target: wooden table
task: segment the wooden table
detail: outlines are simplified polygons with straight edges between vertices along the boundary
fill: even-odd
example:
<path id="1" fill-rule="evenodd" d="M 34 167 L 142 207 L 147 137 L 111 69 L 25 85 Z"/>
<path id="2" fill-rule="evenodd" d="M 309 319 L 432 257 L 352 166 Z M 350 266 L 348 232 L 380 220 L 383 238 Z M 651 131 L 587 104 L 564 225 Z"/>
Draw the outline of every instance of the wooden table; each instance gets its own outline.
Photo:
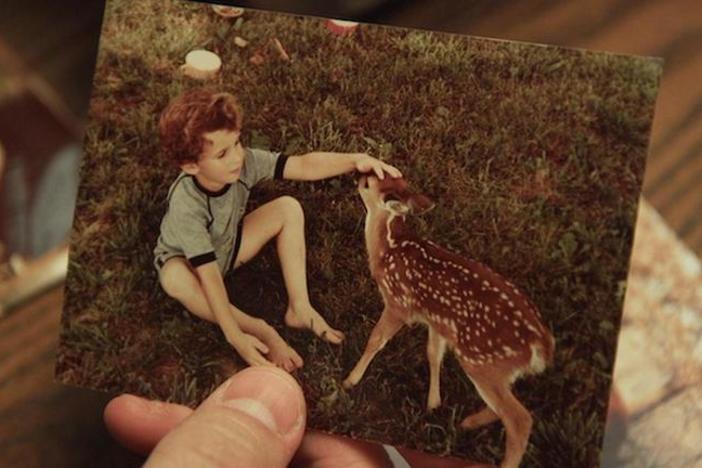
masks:
<path id="1" fill-rule="evenodd" d="M 102 424 L 102 410 L 108 399 L 108 395 L 53 383 L 54 356 L 58 341 L 58 332 L 63 291 L 62 285 L 0 321 L 0 466 L 6 467 L 87 466 L 138 466 L 142 461 L 114 443 Z"/>
<path id="2" fill-rule="evenodd" d="M 364 19 L 398 25 L 636 54 L 663 56 L 666 61 L 653 130 L 652 146 L 645 183 L 645 195 L 667 221 L 698 254 L 702 254 L 702 224 L 699 219 L 702 206 L 702 45 L 702 2 L 695 0 L 594 0 L 586 2 L 557 2 L 550 0 L 480 0 L 472 1 L 435 0 L 402 2 L 393 1 Z M 111 441 L 102 424 L 101 413 L 108 396 L 52 383 L 54 353 L 56 348 L 62 293 L 59 287 L 0 321 L 0 466 L 132 466 L 142 462 Z M 12 0 L 0 8 L 0 35 L 12 35 L 6 42 L 25 53 L 28 66 L 39 71 L 67 101 L 76 114 L 84 116 L 101 13 L 99 2 L 37 0 L 29 3 Z M 291 2 L 269 0 L 247 4 L 292 10 Z M 310 12 L 310 2 L 301 2 L 303 6 Z"/>

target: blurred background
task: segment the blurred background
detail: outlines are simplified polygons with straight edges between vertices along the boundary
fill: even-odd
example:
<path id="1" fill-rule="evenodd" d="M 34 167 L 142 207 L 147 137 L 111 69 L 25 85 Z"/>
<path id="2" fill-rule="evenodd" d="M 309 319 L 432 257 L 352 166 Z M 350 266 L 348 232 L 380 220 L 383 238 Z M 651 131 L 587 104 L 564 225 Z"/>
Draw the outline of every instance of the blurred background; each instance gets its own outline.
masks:
<path id="1" fill-rule="evenodd" d="M 595 0 L 588 2 L 541 0 L 326 0 L 266 0 L 235 2 L 241 6 L 507 39 L 665 58 L 664 72 L 658 99 L 628 289 L 602 466 L 702 466 L 702 400 L 699 377 L 702 373 L 702 281 L 699 257 L 702 250 L 702 63 L 702 3 L 697 0 Z M 104 429 L 100 416 L 108 396 L 52 383 L 67 254 L 67 243 L 78 180 L 82 132 L 85 123 L 104 2 L 92 0 L 1 0 L 0 5 L 0 466 L 26 466 L 139 465 L 143 460 L 116 446 Z"/>

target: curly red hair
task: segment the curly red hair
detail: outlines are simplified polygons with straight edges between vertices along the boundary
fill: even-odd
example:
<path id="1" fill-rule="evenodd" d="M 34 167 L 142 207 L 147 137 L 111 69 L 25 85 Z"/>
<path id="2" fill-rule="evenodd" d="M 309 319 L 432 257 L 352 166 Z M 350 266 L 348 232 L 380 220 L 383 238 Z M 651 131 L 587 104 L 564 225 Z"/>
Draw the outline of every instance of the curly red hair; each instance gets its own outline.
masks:
<path id="1" fill-rule="evenodd" d="M 204 143 L 204 133 L 225 129 L 240 132 L 243 118 L 243 113 L 237 100 L 232 94 L 225 92 L 219 92 L 206 88 L 197 88 L 185 92 L 173 99 L 162 113 L 159 122 L 160 144 L 165 157 L 179 166 L 191 162 L 197 162 L 202 152 Z"/>

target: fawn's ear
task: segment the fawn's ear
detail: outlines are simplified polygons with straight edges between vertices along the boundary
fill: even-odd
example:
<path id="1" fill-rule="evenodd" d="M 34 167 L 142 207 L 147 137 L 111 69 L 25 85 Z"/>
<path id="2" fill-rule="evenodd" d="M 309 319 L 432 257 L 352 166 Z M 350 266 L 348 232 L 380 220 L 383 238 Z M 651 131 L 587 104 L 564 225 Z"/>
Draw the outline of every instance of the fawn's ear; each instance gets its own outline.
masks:
<path id="1" fill-rule="evenodd" d="M 385 207 L 393 213 L 401 215 L 405 215 L 411 211 L 410 207 L 406 204 L 398 200 L 392 199 L 385 202 Z"/>
<path id="2" fill-rule="evenodd" d="M 412 194 L 407 201 L 407 206 L 413 215 L 420 215 L 425 213 L 429 211 L 435 207 L 435 204 L 432 200 L 425 196 L 420 194 Z"/>

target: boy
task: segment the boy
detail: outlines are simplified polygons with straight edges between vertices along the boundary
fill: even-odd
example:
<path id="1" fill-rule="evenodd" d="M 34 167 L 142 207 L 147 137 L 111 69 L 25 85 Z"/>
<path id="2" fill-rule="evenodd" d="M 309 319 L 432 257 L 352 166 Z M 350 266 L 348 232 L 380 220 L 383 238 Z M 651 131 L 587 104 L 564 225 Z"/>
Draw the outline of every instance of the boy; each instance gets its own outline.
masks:
<path id="1" fill-rule="evenodd" d="M 242 126 L 242 112 L 233 95 L 200 88 L 183 93 L 174 99 L 162 113 L 159 125 L 162 149 L 166 157 L 178 164 L 182 171 L 168 191 L 168 209 L 161 223 L 161 231 L 154 253 L 160 283 L 164 291 L 198 317 L 219 324 L 227 340 L 249 365 L 275 365 L 289 371 L 302 367 L 302 359 L 265 321 L 251 317 L 229 303 L 223 280 L 224 273 L 249 261 L 270 240 L 275 238 L 289 302 L 284 318 L 286 325 L 296 328 L 309 328 L 317 335 L 334 344 L 340 344 L 345 335 L 330 326 L 310 304 L 307 287 L 305 259 L 304 218 L 301 206 L 293 197 L 280 197 L 243 216 L 250 189 L 258 182 L 269 179 L 318 180 L 353 171 L 374 172 L 381 178 L 387 173 L 394 177 L 402 176 L 397 169 L 365 154 L 328 153 L 316 152 L 290 157 L 277 153 L 243 147 L 239 139 Z"/>

